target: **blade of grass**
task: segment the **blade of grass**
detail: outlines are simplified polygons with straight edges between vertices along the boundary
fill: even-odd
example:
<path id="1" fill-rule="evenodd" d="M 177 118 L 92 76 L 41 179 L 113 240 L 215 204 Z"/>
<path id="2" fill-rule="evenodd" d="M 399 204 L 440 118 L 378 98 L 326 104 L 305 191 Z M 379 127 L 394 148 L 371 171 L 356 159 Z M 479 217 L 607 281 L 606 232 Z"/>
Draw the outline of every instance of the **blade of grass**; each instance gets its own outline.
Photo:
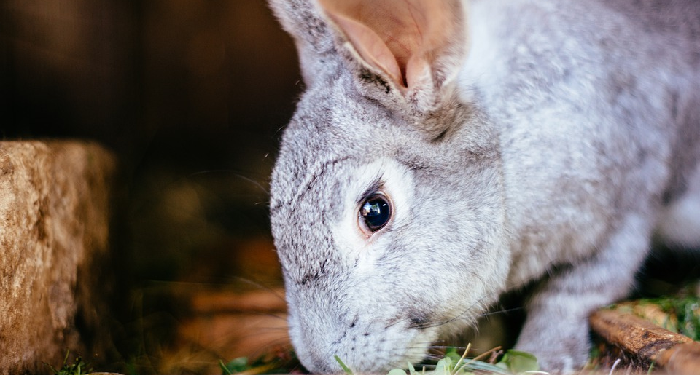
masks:
<path id="1" fill-rule="evenodd" d="M 463 366 L 460 365 L 464 365 L 464 360 L 471 347 L 471 343 L 468 343 L 466 348 L 463 354 L 459 360 L 457 362 L 454 367 L 454 371 L 455 375 Z"/>
<path id="2" fill-rule="evenodd" d="M 337 355 L 334 355 L 335 360 L 339 363 L 341 367 L 347 375 L 353 375 L 353 374 L 352 370 L 349 369 Z"/>

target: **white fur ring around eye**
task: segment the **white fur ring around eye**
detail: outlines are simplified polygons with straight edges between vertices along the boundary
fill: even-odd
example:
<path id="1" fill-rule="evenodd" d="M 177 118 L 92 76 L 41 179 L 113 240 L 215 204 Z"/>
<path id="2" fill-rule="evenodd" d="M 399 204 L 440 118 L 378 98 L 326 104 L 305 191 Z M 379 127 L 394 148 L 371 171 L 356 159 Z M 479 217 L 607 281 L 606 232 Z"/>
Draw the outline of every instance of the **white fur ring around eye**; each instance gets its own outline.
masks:
<path id="1" fill-rule="evenodd" d="M 385 227 L 390 221 L 392 214 L 392 207 L 389 199 L 383 193 L 375 193 L 364 199 L 359 209 L 359 224 L 361 229 L 365 234 L 370 235 Z"/>

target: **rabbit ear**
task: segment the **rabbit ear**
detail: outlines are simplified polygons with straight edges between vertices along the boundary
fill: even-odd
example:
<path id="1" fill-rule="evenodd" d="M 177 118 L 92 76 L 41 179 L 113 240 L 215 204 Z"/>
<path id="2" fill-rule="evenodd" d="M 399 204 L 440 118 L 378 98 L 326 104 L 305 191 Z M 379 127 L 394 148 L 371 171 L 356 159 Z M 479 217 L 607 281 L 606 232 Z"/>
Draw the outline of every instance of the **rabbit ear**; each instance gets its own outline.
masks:
<path id="1" fill-rule="evenodd" d="M 326 23 L 320 15 L 317 7 L 312 0 L 269 0 L 270 7 L 286 31 L 294 37 L 299 47 L 310 47 L 311 51 L 320 54 L 329 51 L 333 49 L 333 40 Z"/>
<path id="2" fill-rule="evenodd" d="M 395 86 L 406 97 L 412 95 L 418 90 L 432 97 L 432 101 L 439 100 L 436 96 L 446 81 L 455 77 L 465 57 L 467 40 L 466 27 L 466 7 L 461 0 L 318 0 L 320 6 L 331 22 L 351 44 L 362 63 L 381 75 Z"/>
<path id="3" fill-rule="evenodd" d="M 307 86 L 313 86 L 323 72 L 330 69 L 324 62 L 340 57 L 334 56 L 335 47 L 333 35 L 318 7 L 312 0 L 269 0 L 269 5 L 285 30 L 295 39 L 302 75 Z"/>

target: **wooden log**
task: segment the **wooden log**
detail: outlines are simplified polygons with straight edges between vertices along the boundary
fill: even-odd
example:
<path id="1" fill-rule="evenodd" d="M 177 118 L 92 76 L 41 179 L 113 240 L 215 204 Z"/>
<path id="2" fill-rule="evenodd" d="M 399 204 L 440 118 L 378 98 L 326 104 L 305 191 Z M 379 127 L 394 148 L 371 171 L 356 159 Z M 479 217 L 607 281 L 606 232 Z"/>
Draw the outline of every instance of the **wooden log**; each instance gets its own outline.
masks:
<path id="1" fill-rule="evenodd" d="M 659 327 L 648 321 L 631 314 L 610 310 L 601 310 L 591 314 L 590 323 L 593 331 L 609 343 L 619 348 L 624 352 L 642 362 L 648 363 L 663 368 L 670 373 L 680 375 L 700 374 L 700 344 L 687 337 Z"/>
<path id="2" fill-rule="evenodd" d="M 112 155 L 94 143 L 29 141 L 25 142 L 0 142 L 0 374 L 47 373 L 49 369 L 45 362 L 60 368 L 67 350 L 78 351 L 87 360 L 100 352 L 99 344 L 87 344 L 86 330 L 99 331 L 100 323 L 106 321 L 104 304 L 109 285 L 109 270 L 104 261 L 108 255 L 109 196 L 115 164 Z M 99 338 L 106 343 L 108 334 Z M 78 330 L 78 320 L 85 330 Z"/>
<path id="3" fill-rule="evenodd" d="M 689 374 L 700 374 L 700 343 L 696 342 L 691 342 L 677 345 L 669 349 L 662 351 L 656 355 L 655 359 L 657 363 L 662 364 L 664 369 L 669 373 L 682 375 Z"/>

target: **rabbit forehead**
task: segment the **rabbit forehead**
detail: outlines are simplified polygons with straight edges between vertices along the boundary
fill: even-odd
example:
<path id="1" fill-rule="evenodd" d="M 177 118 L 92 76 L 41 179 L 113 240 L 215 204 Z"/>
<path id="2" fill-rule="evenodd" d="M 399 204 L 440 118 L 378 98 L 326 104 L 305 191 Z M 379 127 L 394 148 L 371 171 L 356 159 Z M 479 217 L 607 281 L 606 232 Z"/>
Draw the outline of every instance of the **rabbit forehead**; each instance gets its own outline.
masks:
<path id="1" fill-rule="evenodd" d="M 341 87 L 333 87 L 328 94 L 322 90 L 311 89 L 304 94 L 289 125 L 285 130 L 280 151 L 273 174 L 273 183 L 284 185 L 285 189 L 277 189 L 273 186 L 273 207 L 276 200 L 288 201 L 315 171 L 323 165 L 346 159 L 367 160 L 375 160 L 381 157 L 396 154 L 400 144 L 406 142 L 406 137 L 400 134 L 387 111 L 363 98 L 352 98 L 342 94 L 345 90 Z"/>

